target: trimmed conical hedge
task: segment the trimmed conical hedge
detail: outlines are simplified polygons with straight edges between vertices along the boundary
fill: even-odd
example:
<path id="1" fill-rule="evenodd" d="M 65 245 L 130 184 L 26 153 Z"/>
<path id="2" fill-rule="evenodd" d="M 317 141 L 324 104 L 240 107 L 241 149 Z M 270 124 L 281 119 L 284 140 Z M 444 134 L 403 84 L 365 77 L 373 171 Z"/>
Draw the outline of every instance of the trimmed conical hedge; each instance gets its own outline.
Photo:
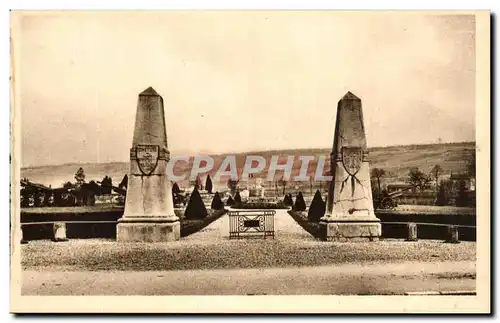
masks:
<path id="1" fill-rule="evenodd" d="M 213 185 L 212 182 L 210 175 L 207 175 L 205 186 L 205 190 L 210 194 L 212 194 Z"/>
<path id="2" fill-rule="evenodd" d="M 239 192 L 236 192 L 235 196 L 234 197 L 234 202 L 236 206 L 239 205 L 243 204 L 242 203 L 242 200 Z"/>
<path id="3" fill-rule="evenodd" d="M 322 200 L 321 194 L 319 190 L 317 190 L 312 201 L 308 211 L 308 217 L 309 221 L 314 222 L 319 222 L 321 217 L 325 214 L 326 207 L 326 203 Z"/>
<path id="4" fill-rule="evenodd" d="M 188 204 L 185 211 L 184 216 L 188 219 L 202 219 L 206 217 L 207 215 L 207 211 L 202 199 L 197 189 L 195 188 L 191 194 Z"/>
<path id="5" fill-rule="evenodd" d="M 299 192 L 296 198 L 295 204 L 293 208 L 296 211 L 305 211 L 306 209 L 306 205 L 303 197 L 302 192 Z"/>
<path id="6" fill-rule="evenodd" d="M 286 206 L 293 207 L 293 199 L 290 193 L 288 194 L 286 194 L 284 198 L 283 203 Z"/>
<path id="7" fill-rule="evenodd" d="M 221 199 L 218 192 L 216 192 L 213 199 L 211 203 L 211 209 L 216 210 L 220 210 L 224 208 L 224 204 Z"/>
<path id="8" fill-rule="evenodd" d="M 229 206 L 233 206 L 235 203 L 232 197 L 230 195 L 226 202 L 227 205 Z"/>
<path id="9" fill-rule="evenodd" d="M 174 194 L 178 194 L 180 193 L 180 189 L 178 184 L 176 183 L 174 183 L 172 187 L 172 193 Z"/>

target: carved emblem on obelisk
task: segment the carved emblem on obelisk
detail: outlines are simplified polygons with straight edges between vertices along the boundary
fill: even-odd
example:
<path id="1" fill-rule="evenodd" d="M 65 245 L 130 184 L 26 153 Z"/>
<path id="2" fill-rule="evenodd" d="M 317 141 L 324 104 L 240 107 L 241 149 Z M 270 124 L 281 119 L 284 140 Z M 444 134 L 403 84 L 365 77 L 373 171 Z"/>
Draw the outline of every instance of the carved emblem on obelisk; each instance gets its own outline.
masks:
<path id="1" fill-rule="evenodd" d="M 345 169 L 349 175 L 354 176 L 360 170 L 363 160 L 363 151 L 361 147 L 342 147 L 341 153 L 342 155 L 342 163 Z"/>
<path id="2" fill-rule="evenodd" d="M 136 148 L 136 156 L 139 169 L 143 175 L 149 176 L 153 173 L 157 166 L 159 157 L 159 145 L 137 145 Z"/>

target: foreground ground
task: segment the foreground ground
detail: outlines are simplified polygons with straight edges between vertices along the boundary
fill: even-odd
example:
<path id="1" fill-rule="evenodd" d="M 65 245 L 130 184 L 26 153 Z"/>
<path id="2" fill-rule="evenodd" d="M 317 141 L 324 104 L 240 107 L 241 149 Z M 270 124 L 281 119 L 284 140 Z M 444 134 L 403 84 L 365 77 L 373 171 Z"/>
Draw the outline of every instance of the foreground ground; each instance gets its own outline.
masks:
<path id="1" fill-rule="evenodd" d="M 147 244 L 139 243 L 118 243 L 114 241 L 93 239 L 55 243 L 48 241 L 34 241 L 22 246 L 23 293 L 35 294 L 253 294 L 387 294 L 423 290 L 475 290 L 475 270 L 476 242 L 449 244 L 438 241 L 406 242 L 402 240 L 388 240 L 368 243 L 337 243 L 317 241 L 300 227 L 284 210 L 277 212 L 275 221 L 276 235 L 275 240 L 228 240 L 228 215 L 224 216 L 201 231 L 174 243 Z"/>
<path id="2" fill-rule="evenodd" d="M 174 271 L 122 272 L 118 271 L 106 272 L 42 272 L 26 271 L 23 275 L 22 293 L 26 295 L 212 295 L 264 295 L 332 295 L 403 294 L 409 292 L 458 292 L 475 290 L 475 262 L 449 262 L 427 263 L 405 262 L 397 264 L 366 264 L 287 268 L 231 269 Z"/>

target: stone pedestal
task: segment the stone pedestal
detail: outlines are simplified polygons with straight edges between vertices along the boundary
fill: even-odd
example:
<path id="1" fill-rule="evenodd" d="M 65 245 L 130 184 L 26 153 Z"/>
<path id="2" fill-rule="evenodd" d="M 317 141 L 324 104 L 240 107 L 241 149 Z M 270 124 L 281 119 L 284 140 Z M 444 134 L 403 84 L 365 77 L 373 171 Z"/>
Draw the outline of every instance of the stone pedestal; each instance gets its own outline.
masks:
<path id="1" fill-rule="evenodd" d="M 377 241 L 381 235 L 381 225 L 378 220 L 362 222 L 358 220 L 354 222 L 331 219 L 322 219 L 320 222 L 320 234 L 322 239 L 326 241 L 352 242 L 355 241 Z"/>
<path id="2" fill-rule="evenodd" d="M 448 235 L 448 239 L 447 242 L 450 243 L 459 243 L 459 234 L 458 227 L 454 225 L 452 225 L 447 228 Z"/>
<path id="3" fill-rule="evenodd" d="M 63 222 L 57 222 L 53 224 L 53 241 L 56 242 L 61 242 L 68 241 L 66 234 L 66 224 Z"/>
<path id="4" fill-rule="evenodd" d="M 417 224 L 415 223 L 408 223 L 407 225 L 408 233 L 406 241 L 417 241 L 418 239 L 418 231 Z"/>
<path id="5" fill-rule="evenodd" d="M 29 242 L 26 240 L 24 240 L 23 229 L 21 225 L 20 228 L 20 237 L 21 235 L 20 239 L 21 237 L 20 242 L 22 244 L 26 244 Z"/>
<path id="6" fill-rule="evenodd" d="M 176 241 L 180 239 L 180 223 L 178 220 L 171 222 L 166 222 L 162 219 L 158 219 L 157 221 L 146 222 L 142 219 L 137 222 L 130 221 L 128 218 L 124 220 L 121 220 L 117 227 L 117 241 L 142 242 L 165 242 Z"/>
<path id="7" fill-rule="evenodd" d="M 349 92 L 338 102 L 337 116 L 333 147 L 330 159 L 330 166 L 332 179 L 330 183 L 325 216 L 320 219 L 320 238 L 326 241 L 376 241 L 381 235 L 381 227 L 380 220 L 375 217 L 371 188 L 369 163 L 361 104 L 361 100 Z"/>
<path id="8" fill-rule="evenodd" d="M 139 95 L 133 142 L 130 152 L 130 169 L 128 177 L 128 185 L 124 213 L 123 217 L 118 221 L 117 230 L 117 242 L 167 242 L 180 240 L 180 225 L 179 220 L 174 211 L 172 193 L 172 184 L 167 175 L 167 165 L 170 155 L 168 150 L 163 102 L 163 98 L 150 87 Z"/>

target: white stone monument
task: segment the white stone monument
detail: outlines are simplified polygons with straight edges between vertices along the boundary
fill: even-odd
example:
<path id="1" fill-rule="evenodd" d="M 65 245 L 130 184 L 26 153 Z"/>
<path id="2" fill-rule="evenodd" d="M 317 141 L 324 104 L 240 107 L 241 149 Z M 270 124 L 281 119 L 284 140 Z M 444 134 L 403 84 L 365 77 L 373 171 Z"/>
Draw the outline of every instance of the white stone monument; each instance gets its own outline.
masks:
<path id="1" fill-rule="evenodd" d="M 362 110 L 361 100 L 349 91 L 338 103 L 333 149 L 331 155 L 331 174 L 333 178 L 330 183 L 325 216 L 320 221 L 321 238 L 328 241 L 371 240 L 377 240 L 381 233 L 381 227 L 380 220 L 375 216 L 372 196 L 368 155 Z"/>
<path id="2" fill-rule="evenodd" d="M 167 164 L 171 155 L 168 150 L 163 99 L 153 88 L 149 88 L 139 94 L 132 147 L 130 151 L 130 168 L 128 178 L 128 186 L 124 213 L 117 226 L 117 241 L 122 242 L 134 241 L 147 242 L 162 242 L 180 240 L 180 225 L 179 220 L 174 211 L 172 193 L 172 183 L 167 177 Z"/>

